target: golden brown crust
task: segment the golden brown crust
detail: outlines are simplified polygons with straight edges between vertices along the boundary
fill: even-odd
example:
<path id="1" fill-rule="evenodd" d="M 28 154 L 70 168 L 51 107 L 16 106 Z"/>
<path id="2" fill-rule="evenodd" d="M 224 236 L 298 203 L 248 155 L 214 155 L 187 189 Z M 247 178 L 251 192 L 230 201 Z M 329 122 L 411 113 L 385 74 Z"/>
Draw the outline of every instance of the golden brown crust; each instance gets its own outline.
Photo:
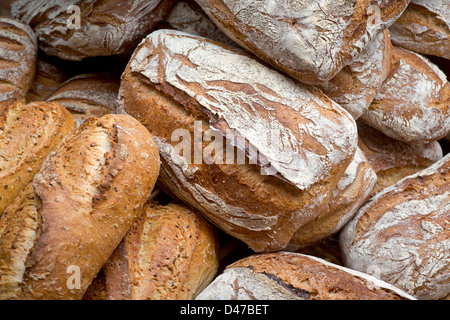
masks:
<path id="1" fill-rule="evenodd" d="M 91 117 L 100 117 L 106 114 L 112 114 L 116 112 L 117 106 L 117 98 L 120 82 L 118 78 L 108 73 L 102 72 L 97 73 L 81 74 L 69 79 L 59 86 L 47 99 L 47 101 L 55 101 L 60 103 L 70 111 L 76 120 L 78 125 Z"/>
<path id="2" fill-rule="evenodd" d="M 31 192 L 37 200 L 36 211 L 41 218 L 41 224 L 31 241 L 33 245 L 20 255 L 20 260 L 14 263 L 26 266 L 20 271 L 19 290 L 11 298 L 24 299 L 81 299 L 89 285 L 137 217 L 155 184 L 159 170 L 159 157 L 156 145 L 148 131 L 133 118 L 122 115 L 107 115 L 99 119 L 92 118 L 66 137 L 58 149 L 47 158 L 41 170 L 34 178 Z M 18 250 L 16 245 L 12 247 L 3 242 L 3 238 L 10 237 L 12 232 L 17 229 L 17 225 L 0 220 L 3 231 L 0 235 L 0 257 L 7 257 Z M 70 278 L 73 268 L 79 268 L 79 287 Z M 5 212 L 6 216 L 14 215 L 13 209 L 18 207 L 13 205 Z M 0 282 L 1 291 L 6 295 L 11 294 Z M 7 271 L 17 273 L 13 266 L 7 264 Z"/>
<path id="3" fill-rule="evenodd" d="M 141 216 L 129 231 L 103 268 L 102 281 L 104 283 L 105 299 L 110 300 L 186 300 L 193 299 L 214 277 L 218 268 L 218 247 L 217 236 L 214 229 L 199 215 L 184 205 L 172 203 L 164 206 L 149 202 L 144 208 Z"/>
<path id="4" fill-rule="evenodd" d="M 0 216 L 38 172 L 48 154 L 55 150 L 65 136 L 74 130 L 75 122 L 70 113 L 58 103 L 38 102 L 27 104 L 22 100 L 11 100 L 0 102 Z"/>
<path id="5" fill-rule="evenodd" d="M 36 67 L 37 45 L 36 37 L 33 31 L 28 25 L 14 19 L 5 17 L 0 17 L 0 102 L 12 98 L 21 99 L 25 98 L 26 94 L 30 87 L 33 81 Z"/>

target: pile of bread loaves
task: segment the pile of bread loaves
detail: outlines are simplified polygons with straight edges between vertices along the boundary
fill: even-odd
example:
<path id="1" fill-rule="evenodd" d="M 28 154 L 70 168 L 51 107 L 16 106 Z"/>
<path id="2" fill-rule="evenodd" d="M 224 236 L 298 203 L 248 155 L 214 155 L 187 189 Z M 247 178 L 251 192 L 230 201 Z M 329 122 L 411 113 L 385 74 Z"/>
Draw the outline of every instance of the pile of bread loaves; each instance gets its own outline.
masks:
<path id="1" fill-rule="evenodd" d="M 447 79 L 450 61 L 450 0 L 178 0 L 17 0 L 1 11 L 0 26 L 0 299 L 137 299 L 444 299 L 450 297 L 450 153 L 450 85 Z"/>

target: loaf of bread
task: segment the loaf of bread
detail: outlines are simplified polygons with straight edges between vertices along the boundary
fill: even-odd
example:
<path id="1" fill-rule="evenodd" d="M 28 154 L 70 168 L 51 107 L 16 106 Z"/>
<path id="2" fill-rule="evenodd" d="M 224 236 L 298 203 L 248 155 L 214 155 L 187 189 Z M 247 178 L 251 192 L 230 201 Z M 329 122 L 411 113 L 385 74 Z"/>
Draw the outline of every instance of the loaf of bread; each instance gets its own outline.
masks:
<path id="1" fill-rule="evenodd" d="M 56 149 L 65 136 L 75 129 L 75 121 L 69 112 L 58 103 L 37 102 L 28 104 L 23 100 L 10 99 L 0 103 L 0 216 L 39 171 L 47 155 Z"/>
<path id="2" fill-rule="evenodd" d="M 154 137 L 160 152 L 162 163 L 160 178 L 161 187 L 201 212 L 212 222 L 231 235 L 245 242 L 255 251 L 277 250 L 286 246 L 296 230 L 316 216 L 320 207 L 327 201 L 353 158 L 357 145 L 356 125 L 351 115 L 315 88 L 302 85 L 262 64 L 244 52 L 207 39 L 173 30 L 159 30 L 152 33 L 138 46 L 123 75 L 119 95 L 119 109 L 137 119 L 147 127 Z"/>
<path id="3" fill-rule="evenodd" d="M 411 0 L 410 5 L 399 18 L 390 28 L 392 35 L 392 40 L 395 45 L 426 55 L 432 55 L 450 59 L 450 2 L 447 0 Z"/>
<path id="4" fill-rule="evenodd" d="M 376 94 L 380 89 L 382 84 L 386 79 L 389 73 L 392 59 L 392 46 L 390 40 L 389 31 L 386 29 L 371 40 L 358 56 L 348 65 L 343 68 L 336 76 L 326 83 L 319 87 L 326 95 L 344 108 L 357 120 L 371 104 Z"/>
<path id="5" fill-rule="evenodd" d="M 347 222 L 353 218 L 357 211 L 367 199 L 371 193 L 377 181 L 377 176 L 364 155 L 358 147 L 352 162 L 348 167 L 333 193 L 331 199 L 324 207 L 318 216 L 297 230 L 290 241 L 290 245 L 295 245 L 299 248 L 310 246 L 324 239 L 337 233 Z"/>
<path id="6" fill-rule="evenodd" d="M 18 0 L 13 3 L 11 9 L 12 16 L 30 25 L 37 34 L 40 44 L 40 49 L 50 55 L 54 55 L 67 60 L 81 60 L 87 57 L 106 56 L 131 52 L 141 39 L 151 31 L 158 22 L 162 20 L 176 0 L 139 0 L 131 1 L 109 0 L 104 1 L 94 0 Z"/>
<path id="7" fill-rule="evenodd" d="M 42 54 L 38 54 L 36 65 L 36 69 L 35 76 L 30 88 L 27 93 L 26 99 L 28 102 L 39 101 L 44 101 L 61 85 L 70 77 L 68 73 L 55 62 L 51 59 L 53 58 Z"/>
<path id="8" fill-rule="evenodd" d="M 56 150 L 48 156 L 41 169 L 25 190 L 8 208 L 0 219 L 0 299 L 46 299 L 50 300 L 63 299 L 81 299 L 87 288 L 115 249 L 140 213 L 157 179 L 159 168 L 159 156 L 157 148 L 149 132 L 137 121 L 131 117 L 123 115 L 107 115 L 98 119 L 92 118 L 66 137 Z"/>
<path id="9" fill-rule="evenodd" d="M 204 290 L 197 296 L 196 300 L 341 300 L 414 300 L 413 297 L 390 285 L 369 275 L 362 273 L 333 264 L 319 258 L 296 253 L 278 252 L 248 256 L 230 265 Z"/>
<path id="10" fill-rule="evenodd" d="M 409 0 L 391 1 L 371 1 L 367 0 L 345 1 L 330 1 L 326 0 L 314 1 L 279 1 L 269 0 L 264 2 L 253 0 L 236 1 L 230 0 L 195 0 L 210 18 L 227 36 L 265 61 L 273 65 L 302 82 L 313 84 L 320 84 L 328 81 L 336 75 L 342 68 L 350 63 L 366 46 L 369 42 L 398 18 L 408 5 Z"/>
<path id="11" fill-rule="evenodd" d="M 231 45 L 237 45 L 229 38 L 214 24 L 197 4 L 192 0 L 179 0 L 172 9 L 160 25 L 160 28 L 173 29 L 200 36 Z"/>
<path id="12" fill-rule="evenodd" d="M 357 121 L 358 133 L 358 145 L 367 158 L 370 165 L 377 174 L 377 182 L 372 194 L 374 194 L 394 184 L 403 178 L 425 169 L 443 157 L 443 151 L 439 142 L 435 141 L 427 144 L 423 143 L 417 143 L 413 144 L 400 141 L 389 137 L 361 121 Z"/>
<path id="13" fill-rule="evenodd" d="M 364 272 L 371 270 L 379 278 L 403 290 L 419 299 L 438 299 L 443 298 L 450 293 L 450 156 L 449 154 L 426 169 L 403 179 L 394 185 L 381 191 L 359 210 L 357 216 L 340 232 L 340 243 L 345 266 Z"/>
<path id="14" fill-rule="evenodd" d="M 426 143 L 440 139 L 446 136 L 450 129 L 449 113 L 450 95 L 450 86 L 445 75 L 437 66 L 421 55 L 398 47 L 394 47 L 390 74 L 375 97 L 372 103 L 361 117 L 364 122 L 377 129 L 392 138 L 406 142 Z"/>
<path id="15" fill-rule="evenodd" d="M 215 229 L 197 213 L 182 204 L 159 205 L 154 203 L 148 203 L 144 208 L 142 215 L 136 221 L 104 266 L 101 275 L 102 279 L 95 279 L 104 284 L 102 296 L 107 300 L 191 300 L 212 281 L 218 270 L 218 241 Z"/>
<path id="16" fill-rule="evenodd" d="M 59 86 L 47 99 L 47 101 L 55 101 L 61 104 L 71 112 L 79 125 L 87 119 L 91 117 L 100 117 L 107 114 L 111 114 L 116 113 L 118 92 L 120 84 L 119 78 L 105 72 L 97 73 L 80 74 L 69 79 Z"/>
<path id="17" fill-rule="evenodd" d="M 0 17 L 0 102 L 11 98 L 20 99 L 24 99 L 30 87 L 34 77 L 36 65 L 37 49 L 37 40 L 33 31 L 28 25 L 14 19 L 6 17 Z"/>

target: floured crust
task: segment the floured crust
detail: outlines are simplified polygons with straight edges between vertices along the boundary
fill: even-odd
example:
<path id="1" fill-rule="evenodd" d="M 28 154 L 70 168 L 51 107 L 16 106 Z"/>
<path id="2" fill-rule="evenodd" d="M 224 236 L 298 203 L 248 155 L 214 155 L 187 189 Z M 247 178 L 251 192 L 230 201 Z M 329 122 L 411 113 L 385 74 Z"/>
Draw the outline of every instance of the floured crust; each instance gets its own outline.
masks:
<path id="1" fill-rule="evenodd" d="M 36 33 L 40 41 L 40 49 L 50 55 L 55 55 L 66 60 L 81 60 L 87 57 L 98 56 L 106 56 L 124 53 L 134 49 L 135 45 L 166 15 L 175 1 L 171 0 L 150 0 L 124 1 L 109 0 L 105 1 L 89 0 L 36 0 L 32 1 L 24 0 L 14 1 L 11 10 L 12 16 L 30 25 Z M 71 6 L 77 6 L 80 11 L 80 24 L 78 29 L 74 26 L 70 28 L 69 22 L 75 23 L 76 11 L 70 11 Z"/>
<path id="2" fill-rule="evenodd" d="M 394 185 L 378 193 L 365 205 L 361 208 L 357 215 L 343 230 L 340 235 L 341 247 L 345 265 L 353 269 L 365 272 L 370 268 L 377 270 L 378 277 L 420 299 L 441 299 L 450 293 L 450 242 L 449 238 L 450 186 L 450 154 L 428 168 L 413 175 L 404 178 Z"/>
<path id="3" fill-rule="evenodd" d="M 37 40 L 33 31 L 28 25 L 14 19 L 5 17 L 0 17 L 0 102 L 11 98 L 20 99 L 25 98 L 26 94 L 29 89 L 34 78 L 36 65 L 37 49 Z"/>
<path id="4" fill-rule="evenodd" d="M 347 169 L 333 192 L 332 197 L 320 214 L 315 218 L 297 230 L 290 241 L 290 245 L 296 245 L 298 249 L 310 246 L 336 233 L 355 215 L 357 211 L 370 195 L 377 181 L 377 177 L 375 172 L 360 149 L 358 148 L 353 160 Z"/>
<path id="5" fill-rule="evenodd" d="M 59 86 L 47 99 L 47 101 L 55 101 L 60 103 L 71 112 L 76 120 L 78 125 L 91 117 L 100 117 L 107 114 L 112 114 L 116 112 L 117 106 L 117 99 L 120 83 L 119 79 L 108 73 L 101 72 L 97 73 L 80 74 L 69 79 Z"/>
<path id="6" fill-rule="evenodd" d="M 161 26 L 165 28 L 171 28 L 191 34 L 200 36 L 230 45 L 237 45 L 229 38 L 214 24 L 197 4 L 192 0 L 179 0 L 174 6 L 164 20 Z"/>
<path id="7" fill-rule="evenodd" d="M 153 134 L 160 150 L 162 161 L 161 182 L 182 200 L 195 207 L 222 228 L 246 242 L 256 251 L 279 249 L 286 245 L 295 230 L 317 214 L 316 210 L 329 196 L 351 160 L 356 149 L 355 124 L 350 115 L 317 90 L 303 86 L 264 66 L 242 52 L 202 38 L 175 31 L 161 30 L 154 32 L 138 47 L 123 76 L 119 96 L 119 107 L 143 123 Z M 214 163 L 206 165 L 190 164 L 174 150 L 175 142 L 171 141 L 174 129 L 185 129 L 194 138 L 194 120 L 200 121 L 201 132 L 215 130 L 221 138 L 225 135 L 227 146 L 247 153 L 248 158 L 255 160 L 255 149 L 260 153 L 260 162 L 232 165 Z M 277 175 L 262 175 L 261 166 L 276 168 Z M 238 140 L 239 136 L 246 139 L 245 145 Z M 166 119 L 174 119 L 177 126 Z"/>
<path id="8" fill-rule="evenodd" d="M 348 65 L 343 68 L 335 77 L 325 84 L 320 86 L 321 90 L 329 97 L 344 108 L 357 120 L 370 105 L 389 73 L 392 59 L 392 46 L 390 40 L 389 31 L 386 29 L 371 40 L 358 56 Z"/>
<path id="9" fill-rule="evenodd" d="M 269 0 L 264 2 L 251 0 L 242 1 L 222 0 L 197 0 L 197 2 L 211 19 L 227 36 L 265 61 L 275 66 L 298 80 L 311 84 L 320 84 L 330 80 L 346 65 L 347 65 L 364 49 L 371 39 L 395 21 L 407 7 L 409 0 L 395 1 L 370 1 L 366 0 L 350 1 L 331 1 L 325 0 L 305 1 L 301 0 L 289 1 L 279 1 Z M 371 24 L 370 5 L 377 5 L 380 10 L 380 23 Z"/>
<path id="10" fill-rule="evenodd" d="M 361 117 L 363 121 L 392 138 L 406 142 L 426 143 L 443 138 L 450 131 L 450 122 L 448 122 L 450 97 L 450 86 L 444 73 L 435 65 L 421 55 L 395 46 L 393 52 L 393 60 L 390 74 L 375 97 L 372 103 Z"/>
<path id="11" fill-rule="evenodd" d="M 392 300 L 413 300 L 414 298 L 396 288 L 366 274 L 361 273 L 330 263 L 318 258 L 297 253 L 277 252 L 249 256 L 229 265 L 196 299 L 201 300 L 213 299 L 230 300 L 235 299 L 242 300 L 247 299 L 258 300 L 262 299 L 271 300 Z"/>
<path id="12" fill-rule="evenodd" d="M 395 45 L 426 55 L 432 55 L 450 59 L 450 2 L 446 0 L 411 0 L 411 3 L 402 15 L 390 28 L 392 35 L 392 40 Z"/>
<path id="13" fill-rule="evenodd" d="M 149 204 L 144 207 L 142 216 L 138 219 L 103 268 L 102 280 L 105 284 L 105 299 L 110 300 L 188 300 L 192 299 L 213 280 L 218 268 L 218 243 L 215 231 L 200 215 L 183 205 L 173 203 L 165 206 L 153 204 Z"/>
<path id="14" fill-rule="evenodd" d="M 49 156 L 24 195 L 26 199 L 32 199 L 23 205 L 23 197 L 18 197 L 0 219 L 0 263 L 3 275 L 15 274 L 12 281 L 8 281 L 8 277 L 2 277 L 0 283 L 1 298 L 16 299 L 81 299 L 88 286 L 126 233 L 141 210 L 157 179 L 159 168 L 159 157 L 156 146 L 147 130 L 135 120 L 128 116 L 118 115 L 108 115 L 98 119 L 91 119 L 67 136 L 55 152 Z M 17 214 L 18 210 L 25 211 L 34 222 L 25 231 L 20 221 L 12 220 L 8 218 Z M 79 273 L 79 287 L 71 287 L 71 276 L 78 266 Z M 22 241 L 20 234 L 26 232 L 26 239 Z M 13 293 L 9 287 L 19 288 Z M 11 246 L 11 240 L 17 244 Z M 16 266 L 22 266 L 19 271 Z"/>
<path id="15" fill-rule="evenodd" d="M 436 141 L 427 144 L 423 143 L 412 144 L 400 141 L 389 137 L 377 130 L 360 121 L 357 122 L 359 136 L 358 145 L 367 158 L 371 166 L 377 174 L 377 183 L 372 193 L 376 193 L 394 184 L 406 176 L 411 175 L 428 167 L 443 157 L 443 151 L 441 145 Z"/>
<path id="16" fill-rule="evenodd" d="M 0 103 L 0 216 L 32 179 L 40 169 L 47 155 L 54 151 L 66 135 L 75 129 L 75 121 L 69 112 L 58 103 L 38 102 L 27 104 L 22 100 L 11 99 Z"/>

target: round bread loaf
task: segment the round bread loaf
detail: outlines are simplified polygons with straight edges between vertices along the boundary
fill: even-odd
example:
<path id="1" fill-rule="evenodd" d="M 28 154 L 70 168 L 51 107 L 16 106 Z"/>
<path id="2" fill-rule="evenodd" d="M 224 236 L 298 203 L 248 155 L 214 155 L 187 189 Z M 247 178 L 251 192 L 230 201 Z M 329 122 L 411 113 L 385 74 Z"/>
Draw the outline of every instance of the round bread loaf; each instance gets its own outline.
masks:
<path id="1" fill-rule="evenodd" d="M 372 103 L 361 117 L 363 121 L 392 138 L 406 142 L 426 143 L 443 138 L 450 130 L 449 112 L 450 96 L 450 86 L 445 75 L 437 66 L 421 55 L 398 47 L 393 47 L 393 57 L 390 74 L 375 97 Z"/>
<path id="2" fill-rule="evenodd" d="M 104 266 L 99 279 L 94 280 L 103 283 L 103 298 L 108 300 L 191 300 L 212 281 L 218 270 L 218 244 L 216 230 L 198 214 L 184 205 L 173 203 L 164 206 L 149 202 L 144 208 L 141 217 L 137 219 L 135 223 Z"/>
<path id="3" fill-rule="evenodd" d="M 340 233 L 340 244 L 345 266 L 363 272 L 370 270 L 379 278 L 403 290 L 419 299 L 438 299 L 443 298 L 450 293 L 450 156 L 449 154 L 426 169 L 403 179 L 394 185 L 378 193 L 365 205 L 360 209 L 357 215 Z"/>
<path id="4" fill-rule="evenodd" d="M 0 216 L 39 171 L 47 155 L 56 149 L 65 136 L 75 129 L 75 121 L 69 112 L 58 103 L 36 102 L 27 104 L 22 100 L 11 99 L 0 103 Z"/>
<path id="5" fill-rule="evenodd" d="M 40 44 L 40 49 L 50 55 L 54 55 L 67 60 L 81 60 L 87 57 L 106 56 L 131 52 L 141 39 L 153 29 L 157 22 L 161 21 L 175 2 L 174 0 L 135 0 L 131 1 L 109 0 L 104 1 L 98 0 L 18 0 L 13 3 L 11 9 L 12 16 L 30 25 L 37 34 Z"/>
<path id="6" fill-rule="evenodd" d="M 353 218 L 357 211 L 367 199 L 371 193 L 377 181 L 377 176 L 364 155 L 358 147 L 352 163 L 348 167 L 333 193 L 332 197 L 322 210 L 321 214 L 297 230 L 290 241 L 291 247 L 303 248 L 314 244 L 328 237 L 337 233 L 347 222 Z"/>
<path id="7" fill-rule="evenodd" d="M 28 25 L 14 19 L 5 17 L 0 17 L 0 102 L 11 98 L 24 99 L 33 81 L 35 73 L 37 52 L 37 40 L 33 31 Z"/>
<path id="8" fill-rule="evenodd" d="M 119 78 L 105 72 L 81 74 L 69 79 L 59 86 L 46 100 L 58 102 L 71 112 L 79 125 L 87 119 L 91 117 L 100 117 L 107 114 L 111 114 L 116 113 L 118 92 L 120 84 Z"/>
<path id="9" fill-rule="evenodd" d="M 8 208 L 0 219 L 0 299 L 17 299 L 21 300 L 40 299 L 52 300 L 59 299 L 81 299 L 87 288 L 115 249 L 140 213 L 156 181 L 159 170 L 159 156 L 157 148 L 150 134 L 141 124 L 131 117 L 123 115 L 106 115 L 99 119 L 92 118 L 66 137 L 56 150 L 48 156 L 41 169 L 25 190 Z"/>
<path id="10" fill-rule="evenodd" d="M 425 169 L 443 157 L 443 151 L 439 142 L 435 141 L 427 144 L 423 143 L 410 144 L 389 137 L 377 130 L 358 120 L 357 124 L 359 137 L 358 141 L 358 145 L 366 157 L 370 165 L 377 174 L 377 183 L 371 194 L 374 194 L 394 184 L 403 178 Z"/>
<path id="11" fill-rule="evenodd" d="M 390 28 L 392 35 L 392 40 L 395 45 L 426 55 L 432 55 L 450 59 L 450 0 L 411 0 L 409 6 L 394 24 Z"/>
<path id="12" fill-rule="evenodd" d="M 254 251 L 277 250 L 286 246 L 295 231 L 318 214 L 318 210 L 328 199 L 353 158 L 357 145 L 356 125 L 351 115 L 316 89 L 302 85 L 263 65 L 243 51 L 200 37 L 173 30 L 158 30 L 149 35 L 136 50 L 123 75 L 119 95 L 119 108 L 136 118 L 148 128 L 158 145 L 162 161 L 160 180 L 162 187 L 201 212 L 210 220 L 225 231 L 248 244 Z"/>
<path id="13" fill-rule="evenodd" d="M 227 36 L 265 61 L 273 65 L 302 82 L 313 84 L 320 84 L 333 78 L 342 68 L 350 63 L 366 46 L 370 41 L 398 18 L 408 5 L 409 0 L 370 1 L 366 0 L 344 1 L 331 1 L 327 0 L 311 1 L 296 0 L 292 1 L 283 1 L 269 0 L 265 1 L 247 0 L 240 1 L 226 0 L 195 0 L 210 18 Z"/>
<path id="14" fill-rule="evenodd" d="M 328 82 L 319 87 L 326 95 L 344 108 L 357 120 L 371 104 L 376 94 L 380 89 L 382 84 L 386 79 L 390 71 L 392 56 L 392 47 L 390 40 L 389 31 L 386 29 L 371 40 L 358 56 L 348 65 L 343 68 L 337 75 Z"/>
<path id="15" fill-rule="evenodd" d="M 390 285 L 369 275 L 362 273 L 333 264 L 319 258 L 296 253 L 277 252 L 254 255 L 241 259 L 230 265 L 204 290 L 197 296 L 196 300 L 329 300 L 414 300 L 413 297 Z"/>

